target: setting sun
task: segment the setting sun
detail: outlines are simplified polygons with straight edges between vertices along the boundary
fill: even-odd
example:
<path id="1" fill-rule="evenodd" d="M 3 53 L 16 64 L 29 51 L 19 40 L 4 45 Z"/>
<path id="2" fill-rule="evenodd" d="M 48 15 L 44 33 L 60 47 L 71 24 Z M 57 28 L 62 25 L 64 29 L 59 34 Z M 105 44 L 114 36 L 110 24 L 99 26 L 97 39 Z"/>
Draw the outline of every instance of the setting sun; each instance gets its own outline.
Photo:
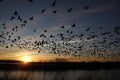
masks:
<path id="1" fill-rule="evenodd" d="M 26 63 L 31 61 L 31 60 L 28 56 L 24 56 L 22 59 L 22 61 Z"/>

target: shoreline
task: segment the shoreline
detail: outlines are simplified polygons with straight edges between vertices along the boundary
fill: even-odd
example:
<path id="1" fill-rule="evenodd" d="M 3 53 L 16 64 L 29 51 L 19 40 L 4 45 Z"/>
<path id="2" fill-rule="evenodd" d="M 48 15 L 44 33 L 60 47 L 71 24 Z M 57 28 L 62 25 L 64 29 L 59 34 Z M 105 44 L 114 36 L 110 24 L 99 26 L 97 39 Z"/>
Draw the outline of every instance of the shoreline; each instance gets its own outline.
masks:
<path id="1" fill-rule="evenodd" d="M 45 70 L 50 71 L 59 70 L 57 71 L 64 70 L 99 70 L 104 69 L 108 70 L 113 69 L 120 69 L 120 62 L 32 62 L 28 63 L 18 62 L 0 62 L 0 70 Z"/>

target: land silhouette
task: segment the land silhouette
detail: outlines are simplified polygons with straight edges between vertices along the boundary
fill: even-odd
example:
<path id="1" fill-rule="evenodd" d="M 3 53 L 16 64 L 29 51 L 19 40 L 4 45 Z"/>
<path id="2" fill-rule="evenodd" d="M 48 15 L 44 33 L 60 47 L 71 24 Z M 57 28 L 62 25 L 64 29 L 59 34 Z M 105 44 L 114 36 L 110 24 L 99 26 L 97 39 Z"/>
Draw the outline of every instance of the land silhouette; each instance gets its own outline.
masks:
<path id="1" fill-rule="evenodd" d="M 61 61 L 57 62 L 33 62 L 25 63 L 21 61 L 13 60 L 0 60 L 0 70 L 20 70 L 18 69 L 23 70 L 45 70 L 49 71 L 56 70 L 93 70 L 108 69 L 120 69 L 120 62 L 65 62 Z"/>

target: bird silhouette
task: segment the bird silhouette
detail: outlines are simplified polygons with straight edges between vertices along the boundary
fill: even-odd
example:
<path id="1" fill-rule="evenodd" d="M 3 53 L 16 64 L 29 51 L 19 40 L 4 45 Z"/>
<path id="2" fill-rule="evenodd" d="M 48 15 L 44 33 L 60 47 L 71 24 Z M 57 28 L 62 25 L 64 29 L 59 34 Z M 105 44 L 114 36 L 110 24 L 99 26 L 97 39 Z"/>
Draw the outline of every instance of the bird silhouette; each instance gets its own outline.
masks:
<path id="1" fill-rule="evenodd" d="M 56 12 L 59 10 L 54 10 L 53 13 L 56 14 Z"/>
<path id="2" fill-rule="evenodd" d="M 56 6 L 56 1 L 52 1 L 54 2 L 50 5 L 54 7 Z"/>
<path id="3" fill-rule="evenodd" d="M 27 20 L 24 20 L 23 23 L 26 24 L 27 22 Z"/>
<path id="4" fill-rule="evenodd" d="M 98 28 L 103 29 L 103 27 L 101 26 Z"/>
<path id="5" fill-rule="evenodd" d="M 32 0 L 27 0 L 29 1 L 27 2 L 34 3 L 34 1 Z"/>
<path id="6" fill-rule="evenodd" d="M 45 34 L 47 31 L 48 30 L 44 30 Z"/>
<path id="7" fill-rule="evenodd" d="M 64 26 L 59 27 L 65 29 L 65 26 Z"/>
<path id="8" fill-rule="evenodd" d="M 6 27 L 3 28 L 6 29 Z"/>
<path id="9" fill-rule="evenodd" d="M 103 32 L 102 35 L 106 35 L 112 33 L 110 32 Z"/>
<path id="10" fill-rule="evenodd" d="M 42 15 L 45 11 L 45 9 L 42 9 L 41 13 Z"/>
<path id="11" fill-rule="evenodd" d="M 81 34 L 81 35 L 78 36 L 81 37 L 85 34 Z"/>
<path id="12" fill-rule="evenodd" d="M 35 18 L 31 17 L 30 16 L 29 20 L 33 20 Z"/>
<path id="13" fill-rule="evenodd" d="M 89 5 L 85 6 L 83 7 L 86 11 L 89 7 Z"/>
<path id="14" fill-rule="evenodd" d="M 13 15 L 18 16 L 18 12 L 16 11 L 15 10 Z"/>
<path id="15" fill-rule="evenodd" d="M 89 27 L 85 30 L 88 31 L 90 30 L 90 27 Z"/>
<path id="16" fill-rule="evenodd" d="M 66 10 L 70 13 L 72 10 L 72 8 L 68 8 L 70 9 Z"/>
<path id="17" fill-rule="evenodd" d="M 0 2 L 3 2 L 3 0 L 0 0 Z"/>
<path id="18" fill-rule="evenodd" d="M 76 27 L 76 24 L 74 22 L 71 26 L 71 28 Z"/>
<path id="19" fill-rule="evenodd" d="M 34 29 L 34 32 L 36 32 L 36 29 Z"/>
<path id="20" fill-rule="evenodd" d="M 120 26 L 116 26 L 115 28 L 114 26 L 114 31 L 118 36 L 120 33 Z"/>
<path id="21" fill-rule="evenodd" d="M 12 15 L 10 19 L 11 20 L 15 19 L 14 15 L 13 17 Z"/>
<path id="22" fill-rule="evenodd" d="M 19 16 L 18 15 L 18 19 L 21 23 L 23 19 Z"/>
<path id="23" fill-rule="evenodd" d="M 7 24 L 5 23 L 1 24 L 4 26 Z"/>

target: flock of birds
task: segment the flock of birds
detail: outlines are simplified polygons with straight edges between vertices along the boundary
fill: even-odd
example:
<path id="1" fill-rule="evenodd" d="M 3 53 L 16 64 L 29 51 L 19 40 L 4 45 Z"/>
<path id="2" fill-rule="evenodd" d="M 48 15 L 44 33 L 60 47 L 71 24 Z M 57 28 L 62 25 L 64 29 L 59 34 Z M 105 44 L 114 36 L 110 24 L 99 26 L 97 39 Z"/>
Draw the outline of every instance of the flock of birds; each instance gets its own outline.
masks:
<path id="1" fill-rule="evenodd" d="M 20 28 L 24 29 L 24 28 L 28 22 L 34 20 L 34 18 L 33 16 L 28 19 L 28 20 L 21 18 L 21 17 L 18 12 L 19 11 L 14 11 L 11 17 L 10 16 L 10 21 L 15 20 L 16 20 L 21 23 L 21 26 L 16 26 L 11 28 L 11 30 L 7 31 L 7 27 L 6 24 L 8 23 L 3 23 L 0 25 L 1 29 L 0 36 L 0 47 L 11 49 L 9 48 L 17 48 L 21 49 L 34 50 L 38 52 L 38 53 L 42 53 L 55 54 L 61 56 L 61 55 L 64 56 L 68 55 L 77 57 L 86 56 L 95 56 L 100 58 L 111 57 L 116 57 L 120 56 L 120 36 L 119 38 L 120 32 L 120 26 L 115 26 L 113 27 L 113 31 L 105 31 L 104 33 L 104 27 L 99 27 L 99 29 L 100 35 L 96 34 L 96 32 L 92 30 L 92 27 L 89 27 L 84 30 L 85 33 L 80 33 L 82 32 L 76 33 L 75 29 L 78 29 L 78 27 L 77 23 L 74 23 L 70 25 L 70 28 L 66 28 L 66 26 L 62 25 L 64 26 L 59 27 L 61 31 L 59 33 L 55 34 L 50 34 L 48 29 L 43 30 L 43 32 L 38 35 L 40 36 L 31 37 L 24 40 L 23 38 L 22 40 L 22 36 L 14 36 L 20 29 Z M 56 1 L 53 1 L 51 5 L 50 3 L 51 6 L 56 7 Z M 86 10 L 89 9 L 89 5 L 85 6 L 82 7 Z M 45 10 L 46 9 L 42 9 L 40 14 L 44 14 Z M 71 13 L 73 8 L 70 8 L 67 10 L 70 14 L 70 11 Z M 32 0 L 28 0 L 28 2 L 33 3 L 35 2 Z M 54 10 L 53 13 L 56 14 L 58 10 Z M 36 33 L 37 29 L 33 29 L 33 32 Z M 4 0 L 0 0 L 1 3 Z"/>

